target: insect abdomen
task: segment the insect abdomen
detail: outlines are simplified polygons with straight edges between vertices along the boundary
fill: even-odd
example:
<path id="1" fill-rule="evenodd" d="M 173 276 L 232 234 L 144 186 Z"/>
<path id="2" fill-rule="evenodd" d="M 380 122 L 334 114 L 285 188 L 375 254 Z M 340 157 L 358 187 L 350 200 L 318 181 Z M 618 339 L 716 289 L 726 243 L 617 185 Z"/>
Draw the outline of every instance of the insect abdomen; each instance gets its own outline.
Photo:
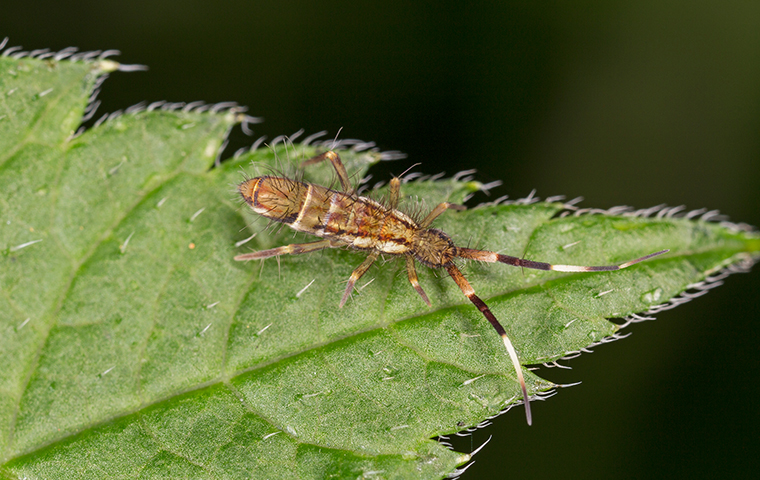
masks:
<path id="1" fill-rule="evenodd" d="M 303 204 L 308 184 L 285 178 L 264 176 L 250 179 L 240 184 L 238 188 L 241 195 L 256 213 L 270 219 L 283 223 L 290 224 L 296 220 Z"/>
<path id="2" fill-rule="evenodd" d="M 295 230 L 334 240 L 351 247 L 366 250 L 374 250 L 391 254 L 403 254 L 408 252 L 412 246 L 414 232 L 419 228 L 411 219 L 402 213 L 388 208 L 370 199 L 287 178 L 266 176 L 251 179 L 240 184 L 239 189 L 242 196 L 255 212 L 267 218 L 286 224 Z"/>

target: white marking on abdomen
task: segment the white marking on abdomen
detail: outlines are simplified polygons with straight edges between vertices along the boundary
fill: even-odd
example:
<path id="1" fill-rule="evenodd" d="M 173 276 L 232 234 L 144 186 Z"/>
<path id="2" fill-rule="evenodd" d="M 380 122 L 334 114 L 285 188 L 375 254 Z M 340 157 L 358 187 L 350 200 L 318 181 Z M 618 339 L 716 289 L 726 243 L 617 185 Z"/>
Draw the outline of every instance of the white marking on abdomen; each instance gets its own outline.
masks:
<path id="1" fill-rule="evenodd" d="M 306 198 L 301 208 L 295 221 L 293 221 L 290 225 L 291 228 L 298 230 L 300 226 L 300 223 L 309 204 L 312 196 L 312 190 L 313 186 L 309 183 L 307 186 Z"/>

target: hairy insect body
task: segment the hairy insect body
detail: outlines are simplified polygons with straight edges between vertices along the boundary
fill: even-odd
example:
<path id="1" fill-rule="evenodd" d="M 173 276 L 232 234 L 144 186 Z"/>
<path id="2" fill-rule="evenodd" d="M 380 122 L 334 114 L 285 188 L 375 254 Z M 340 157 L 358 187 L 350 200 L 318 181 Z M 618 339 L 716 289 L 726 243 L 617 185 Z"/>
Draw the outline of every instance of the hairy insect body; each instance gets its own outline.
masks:
<path id="1" fill-rule="evenodd" d="M 384 254 L 397 255 L 414 254 L 422 263 L 441 266 L 441 243 L 455 249 L 449 237 L 438 230 L 421 229 L 417 223 L 405 214 L 368 198 L 334 190 L 321 186 L 281 177 L 266 176 L 249 179 L 239 187 L 242 196 L 255 212 L 265 217 L 287 225 L 295 230 L 331 240 L 333 246 L 344 246 L 361 250 L 370 250 Z M 444 255 L 451 263 L 452 255 Z"/>
<path id="2" fill-rule="evenodd" d="M 454 258 L 458 256 L 458 249 L 448 235 L 442 231 L 437 229 L 419 229 L 414 236 L 414 254 L 416 259 L 425 265 L 432 268 L 441 268 L 453 265 Z"/>
<path id="3" fill-rule="evenodd" d="M 522 391 L 528 424 L 532 423 L 529 397 L 518 355 L 504 328 L 480 298 L 455 264 L 454 259 L 459 258 L 493 263 L 497 262 L 525 268 L 566 272 L 593 272 L 619 270 L 667 252 L 663 250 L 617 265 L 587 266 L 549 264 L 506 255 L 491 251 L 457 247 L 446 233 L 434 228 L 429 228 L 432 222 L 447 209 L 464 210 L 464 206 L 444 202 L 438 205 L 422 220 L 416 221 L 397 209 L 401 182 L 397 177 L 391 180 L 387 205 L 356 195 L 342 162 L 335 152 L 329 151 L 303 162 L 307 165 L 330 160 L 343 187 L 342 191 L 283 177 L 266 176 L 249 179 L 239 185 L 240 194 L 256 213 L 270 219 L 287 225 L 295 230 L 323 238 L 315 242 L 288 245 L 239 255 L 234 258 L 240 261 L 269 258 L 287 254 L 301 254 L 332 247 L 347 247 L 370 252 L 367 257 L 351 274 L 338 306 L 343 307 L 352 292 L 357 280 L 365 274 L 381 254 L 405 255 L 407 273 L 410 283 L 427 305 L 432 304 L 418 281 L 414 259 L 429 267 L 445 269 L 463 293 L 478 309 L 491 324 L 501 338 L 512 363 Z"/>
<path id="4" fill-rule="evenodd" d="M 244 181 L 238 188 L 241 195 L 255 213 L 276 221 L 288 224 L 293 223 L 297 218 L 304 200 L 307 186 L 301 182 L 279 177 L 258 177 Z"/>

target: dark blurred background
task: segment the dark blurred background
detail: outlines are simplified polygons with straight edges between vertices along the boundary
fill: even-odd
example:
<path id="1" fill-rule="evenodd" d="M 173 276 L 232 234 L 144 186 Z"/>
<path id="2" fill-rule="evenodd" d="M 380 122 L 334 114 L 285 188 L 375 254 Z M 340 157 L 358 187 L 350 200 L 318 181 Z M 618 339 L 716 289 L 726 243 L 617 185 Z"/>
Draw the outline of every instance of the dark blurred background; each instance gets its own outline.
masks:
<path id="1" fill-rule="evenodd" d="M 760 2 L 640 1 L 468 2 L 424 1 L 350 1 L 206 2 L 195 0 L 141 0 L 137 1 L 23 2 L 2 5 L 0 36 L 28 49 L 76 46 L 83 50 L 122 49 L 121 62 L 147 64 L 149 72 L 113 74 L 102 91 L 100 114 L 144 101 L 238 101 L 266 122 L 255 126 L 256 136 L 328 130 L 331 137 L 343 126 L 341 137 L 376 141 L 381 148 L 405 151 L 410 158 L 381 167 L 375 174 L 399 173 L 412 163 L 422 162 L 421 171 L 431 173 L 477 168 L 480 181 L 504 180 L 495 195 L 526 196 L 534 187 L 540 195 L 585 196 L 584 206 L 604 208 L 623 204 L 646 207 L 662 203 L 719 209 L 734 220 L 760 226 Z M 729 278 L 726 285 L 649 323 L 632 326 L 633 336 L 571 361 L 572 371 L 545 370 L 543 375 L 556 382 L 584 382 L 534 406 L 535 426 L 528 428 L 519 409 L 495 420 L 494 425 L 456 443 L 465 452 L 494 437 L 463 478 L 548 476 L 574 478 L 726 478 L 758 475 L 760 370 L 757 359 L 760 276 L 757 270 Z M 253 140 L 235 131 L 230 151 Z"/>

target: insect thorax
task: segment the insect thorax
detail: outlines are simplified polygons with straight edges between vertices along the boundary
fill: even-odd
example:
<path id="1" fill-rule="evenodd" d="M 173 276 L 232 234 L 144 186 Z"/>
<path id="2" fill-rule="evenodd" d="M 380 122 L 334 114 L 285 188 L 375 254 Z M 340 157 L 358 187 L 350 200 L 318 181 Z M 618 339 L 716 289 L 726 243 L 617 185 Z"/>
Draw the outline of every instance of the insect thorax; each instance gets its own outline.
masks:
<path id="1" fill-rule="evenodd" d="M 422 263 L 431 268 L 441 268 L 452 264 L 454 259 L 457 255 L 457 248 L 449 236 L 441 230 L 435 229 L 421 229 L 416 232 L 413 249 L 415 258 Z"/>

